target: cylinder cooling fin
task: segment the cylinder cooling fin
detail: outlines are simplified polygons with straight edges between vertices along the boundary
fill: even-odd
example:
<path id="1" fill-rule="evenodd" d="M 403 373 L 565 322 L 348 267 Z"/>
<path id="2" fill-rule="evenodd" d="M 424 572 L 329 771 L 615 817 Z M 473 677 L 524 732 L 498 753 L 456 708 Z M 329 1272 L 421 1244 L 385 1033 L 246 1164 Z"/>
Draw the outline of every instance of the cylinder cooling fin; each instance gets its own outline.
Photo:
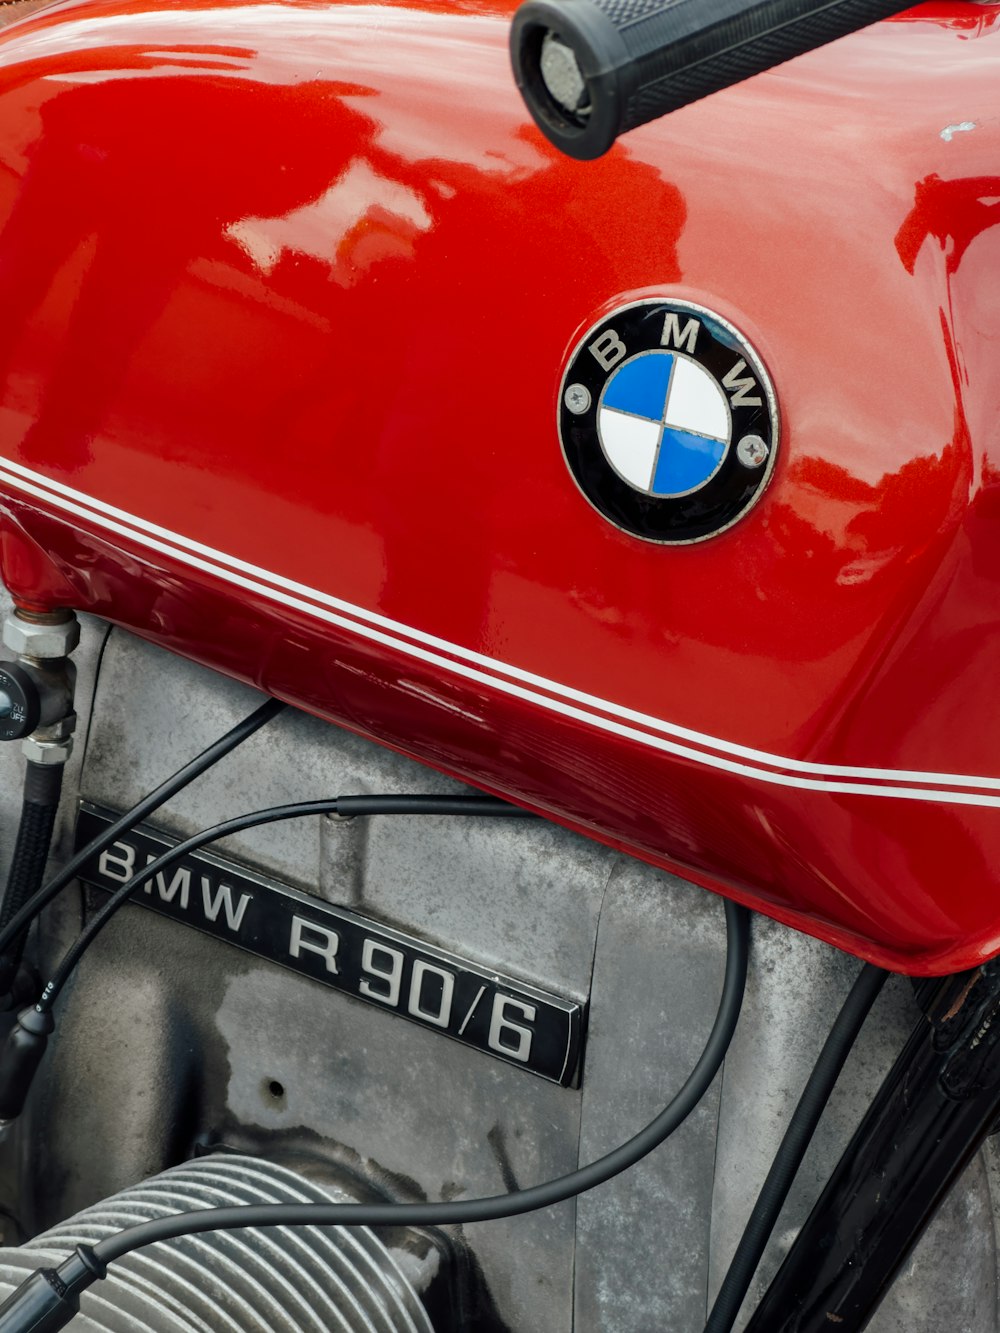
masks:
<path id="1" fill-rule="evenodd" d="M 114 1265 L 105 1281 L 82 1296 L 81 1311 L 70 1325 L 82 1333 L 430 1333 L 433 1327 L 417 1292 L 395 1256 L 370 1229 L 304 1227 L 206 1233 L 151 1246 Z M 0 1278 L 4 1295 L 38 1267 L 57 1265 L 81 1242 L 91 1244 L 123 1228 L 182 1210 L 243 1204 L 337 1202 L 346 1198 L 283 1166 L 253 1158 L 228 1154 L 208 1156 L 169 1170 L 87 1208 L 19 1248 L 0 1250 Z"/>

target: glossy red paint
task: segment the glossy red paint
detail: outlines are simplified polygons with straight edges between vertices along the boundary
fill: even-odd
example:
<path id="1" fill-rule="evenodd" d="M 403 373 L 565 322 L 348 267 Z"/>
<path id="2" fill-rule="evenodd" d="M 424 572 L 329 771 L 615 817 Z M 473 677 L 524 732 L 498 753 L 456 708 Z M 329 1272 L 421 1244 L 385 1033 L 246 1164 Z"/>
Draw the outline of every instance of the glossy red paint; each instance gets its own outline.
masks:
<path id="1" fill-rule="evenodd" d="M 3 574 L 19 598 L 89 610 L 869 958 L 915 974 L 965 968 L 1000 950 L 1000 719 L 992 703 L 1000 659 L 1000 393 L 1000 9 L 976 4 L 928 4 L 637 131 L 592 165 L 561 160 L 532 127 L 508 73 L 506 0 L 320 4 L 84 0 L 44 9 L 0 37 L 0 477 Z M 765 499 L 728 533 L 692 548 L 657 548 L 616 531 L 580 497 L 563 462 L 555 429 L 556 394 L 567 353 L 580 333 L 615 304 L 659 293 L 695 300 L 731 320 L 758 348 L 779 391 L 782 452 Z"/>

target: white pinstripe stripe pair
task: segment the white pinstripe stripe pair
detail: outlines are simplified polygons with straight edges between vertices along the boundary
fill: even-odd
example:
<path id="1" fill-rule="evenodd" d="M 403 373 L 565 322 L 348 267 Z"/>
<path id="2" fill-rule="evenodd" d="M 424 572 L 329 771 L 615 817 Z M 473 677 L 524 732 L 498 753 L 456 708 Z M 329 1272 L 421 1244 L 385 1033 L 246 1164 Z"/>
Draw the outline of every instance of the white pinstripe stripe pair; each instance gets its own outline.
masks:
<path id="1" fill-rule="evenodd" d="M 1000 807 L 1000 778 L 939 772 L 814 763 L 763 751 L 686 728 L 476 652 L 289 579 L 150 522 L 8 460 L 0 459 L 0 484 L 40 501 L 59 513 L 81 519 L 129 542 L 339 629 L 458 677 L 587 725 L 593 729 L 696 764 L 766 784 L 809 791 L 987 807 Z"/>

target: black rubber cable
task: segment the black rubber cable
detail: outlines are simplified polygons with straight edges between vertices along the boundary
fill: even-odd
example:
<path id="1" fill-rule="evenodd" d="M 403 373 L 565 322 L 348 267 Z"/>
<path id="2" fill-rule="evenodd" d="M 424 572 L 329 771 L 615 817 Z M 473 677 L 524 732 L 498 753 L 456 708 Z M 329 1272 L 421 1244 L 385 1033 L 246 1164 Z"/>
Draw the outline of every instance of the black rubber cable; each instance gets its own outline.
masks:
<path id="1" fill-rule="evenodd" d="M 705 1333 L 730 1333 L 793 1181 L 841 1071 L 862 1026 L 889 973 L 871 964 L 866 964 L 857 977 L 835 1021 L 813 1068 L 778 1149 L 719 1291 L 705 1327 Z"/>
<path id="2" fill-rule="evenodd" d="M 0 957 L 49 902 L 73 879 L 86 861 L 104 849 L 176 794 L 257 731 L 287 706 L 271 698 L 140 801 L 76 854 L 56 876 L 29 898 L 0 930 Z"/>
<path id="3" fill-rule="evenodd" d="M 5 927 L 41 887 L 50 851 L 53 830 L 60 800 L 64 768 L 64 764 L 44 765 L 29 760 L 26 764 L 21 812 L 14 851 L 0 910 L 0 927 Z M 0 960 L 0 994 L 6 994 L 13 984 L 27 937 L 27 925 L 12 941 Z"/>
<path id="4" fill-rule="evenodd" d="M 25 767 L 22 808 L 15 849 L 0 910 L 0 927 L 6 926 L 13 916 L 40 886 L 49 849 L 52 829 L 61 794 L 64 764 L 44 765 L 28 760 Z"/>
<path id="5" fill-rule="evenodd" d="M 35 1007 L 38 1014 L 49 1010 L 82 956 L 106 924 L 142 885 L 186 855 L 209 843 L 248 829 L 293 818 L 332 813 L 348 817 L 367 815 L 470 815 L 497 817 L 536 818 L 532 814 L 497 798 L 462 794 L 450 795 L 389 794 L 385 795 L 354 795 L 276 806 L 238 816 L 201 831 L 163 853 L 115 891 L 87 924 L 61 961 Z"/>
<path id="6" fill-rule="evenodd" d="M 679 1092 L 655 1119 L 631 1139 L 589 1165 L 561 1177 L 524 1190 L 475 1200 L 406 1204 L 287 1204 L 247 1205 L 182 1212 L 142 1223 L 101 1240 L 96 1246 L 81 1245 L 51 1276 L 40 1270 L 27 1279 L 0 1308 L 0 1325 L 6 1333 L 26 1333 L 44 1315 L 46 1331 L 61 1328 L 73 1317 L 77 1295 L 105 1274 L 107 1264 L 149 1244 L 208 1231 L 270 1226 L 327 1225 L 366 1226 L 428 1226 L 476 1223 L 514 1216 L 562 1202 L 615 1177 L 661 1144 L 699 1103 L 717 1074 L 732 1038 L 739 1017 L 745 985 L 749 942 L 749 912 L 726 900 L 727 952 L 724 984 L 716 1018 L 702 1054 Z"/>

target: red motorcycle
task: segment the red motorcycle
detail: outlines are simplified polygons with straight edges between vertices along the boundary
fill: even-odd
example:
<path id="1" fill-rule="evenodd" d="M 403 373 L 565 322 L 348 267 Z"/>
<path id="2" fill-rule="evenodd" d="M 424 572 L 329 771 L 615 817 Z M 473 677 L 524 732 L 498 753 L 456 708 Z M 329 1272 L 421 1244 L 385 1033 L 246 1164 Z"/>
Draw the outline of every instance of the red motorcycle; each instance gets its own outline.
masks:
<path id="1" fill-rule="evenodd" d="M 0 35 L 0 571 L 10 595 L 0 687 L 6 785 L 10 871 L 0 913 L 0 986 L 9 1015 L 0 1071 L 3 1330 L 80 1328 L 672 1330 L 788 1330 L 997 1327 L 990 1134 L 1000 1114 L 999 724 L 994 714 L 1000 367 L 1000 6 L 937 0 L 903 11 L 889 0 L 293 0 L 60 0 L 16 19 Z M 881 1016 L 834 1087 L 875 1001 Z M 960 1176 L 931 1243 L 917 1244 Z"/>

